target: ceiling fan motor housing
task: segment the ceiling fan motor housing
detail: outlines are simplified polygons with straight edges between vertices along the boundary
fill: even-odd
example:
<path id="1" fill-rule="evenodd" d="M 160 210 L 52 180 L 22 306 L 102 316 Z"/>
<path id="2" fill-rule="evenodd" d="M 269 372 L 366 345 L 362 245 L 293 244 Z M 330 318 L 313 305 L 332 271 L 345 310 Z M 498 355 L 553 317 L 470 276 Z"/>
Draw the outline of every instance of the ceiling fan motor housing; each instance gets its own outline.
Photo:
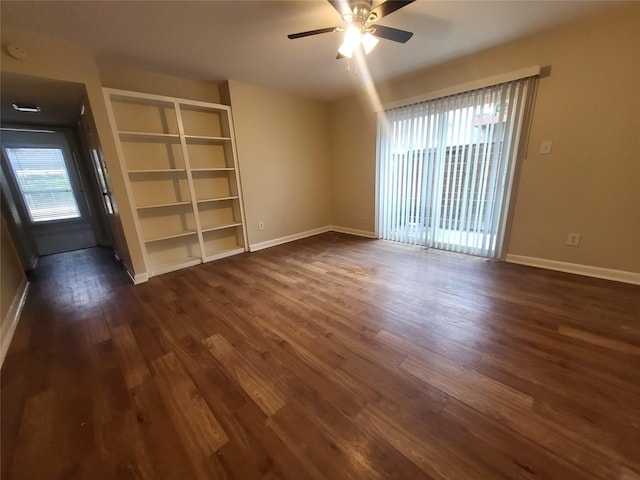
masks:
<path id="1" fill-rule="evenodd" d="M 375 13 L 371 12 L 372 6 L 372 0 L 352 0 L 349 4 L 350 10 L 342 15 L 344 20 L 347 24 L 354 24 L 362 28 L 367 23 L 375 22 L 378 17 Z"/>
<path id="2" fill-rule="evenodd" d="M 372 0 L 327 0 L 331 5 L 342 17 L 345 26 L 339 26 L 317 29 L 288 35 L 289 39 L 294 39 L 327 33 L 345 31 L 345 45 L 347 35 L 354 31 L 364 38 L 376 37 L 400 43 L 406 43 L 414 33 L 377 24 L 376 22 L 386 16 L 412 3 L 417 0 L 385 0 L 373 9 Z M 339 54 L 337 58 L 343 58 Z"/>

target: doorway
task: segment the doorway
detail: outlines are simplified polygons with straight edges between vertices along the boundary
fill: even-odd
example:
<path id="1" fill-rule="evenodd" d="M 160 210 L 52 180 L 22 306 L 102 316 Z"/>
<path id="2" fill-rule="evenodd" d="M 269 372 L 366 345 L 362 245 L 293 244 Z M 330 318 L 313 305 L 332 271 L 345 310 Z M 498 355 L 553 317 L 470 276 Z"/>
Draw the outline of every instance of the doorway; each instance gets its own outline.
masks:
<path id="1" fill-rule="evenodd" d="M 1 130 L 0 161 L 2 169 L 2 213 L 25 271 L 35 268 L 39 256 L 99 246 L 113 250 L 113 237 L 114 209 L 106 186 L 100 185 L 109 174 L 93 158 L 101 159 L 101 152 L 84 84 L 1 72 Z"/>
<path id="2" fill-rule="evenodd" d="M 64 130 L 3 130 L 2 153 L 2 168 L 27 232 L 33 239 L 39 255 L 46 255 L 93 247 L 97 245 L 90 218 L 91 212 L 74 154 Z"/>

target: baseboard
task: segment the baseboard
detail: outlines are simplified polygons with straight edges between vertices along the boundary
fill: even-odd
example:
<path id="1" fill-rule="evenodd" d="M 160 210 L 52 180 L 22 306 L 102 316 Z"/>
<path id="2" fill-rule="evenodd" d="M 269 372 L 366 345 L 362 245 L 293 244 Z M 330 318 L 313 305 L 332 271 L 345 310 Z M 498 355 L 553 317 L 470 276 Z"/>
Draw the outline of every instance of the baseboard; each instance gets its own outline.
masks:
<path id="1" fill-rule="evenodd" d="M 368 238 L 374 238 L 372 239 L 378 238 L 375 232 L 355 229 L 344 227 L 334 225 L 330 225 L 330 230 L 335 232 L 348 234 Z"/>
<path id="2" fill-rule="evenodd" d="M 145 273 L 133 274 L 125 265 L 125 269 L 127 273 L 127 274 L 134 284 L 135 285 L 137 285 L 148 281 L 149 277 L 147 273 Z"/>
<path id="3" fill-rule="evenodd" d="M 249 251 L 253 252 L 267 248 L 298 240 L 320 234 L 332 231 L 335 232 L 370 238 L 377 238 L 375 232 L 354 229 L 332 225 L 324 226 L 315 229 L 286 236 L 271 240 L 250 245 Z"/>
<path id="4" fill-rule="evenodd" d="M 506 258 L 506 262 L 558 271 L 586 276 L 598 278 L 632 284 L 640 285 L 640 273 L 591 266 L 538 258 L 518 255 L 507 254 Z"/>
<path id="5" fill-rule="evenodd" d="M 249 251 L 253 252 L 264 249 L 301 239 L 331 231 L 331 226 L 325 226 L 303 232 L 298 233 L 250 245 L 249 247 Z"/>
<path id="6" fill-rule="evenodd" d="M 137 285 L 149 281 L 149 274 L 145 273 L 134 274 L 131 269 L 121 258 L 114 249 L 114 257 L 123 267 L 134 285 Z"/>
<path id="7" fill-rule="evenodd" d="M 36 269 L 38 262 L 40 257 L 36 255 L 32 255 L 29 259 L 27 265 L 25 269 L 25 271 L 32 271 Z"/>
<path id="8" fill-rule="evenodd" d="M 20 318 L 21 313 L 26 300 L 30 284 L 26 279 L 25 279 L 18 290 L 8 311 L 6 317 L 2 322 L 2 325 L 6 325 L 2 330 L 2 337 L 0 343 L 0 368 L 2 365 L 7 353 Z"/>

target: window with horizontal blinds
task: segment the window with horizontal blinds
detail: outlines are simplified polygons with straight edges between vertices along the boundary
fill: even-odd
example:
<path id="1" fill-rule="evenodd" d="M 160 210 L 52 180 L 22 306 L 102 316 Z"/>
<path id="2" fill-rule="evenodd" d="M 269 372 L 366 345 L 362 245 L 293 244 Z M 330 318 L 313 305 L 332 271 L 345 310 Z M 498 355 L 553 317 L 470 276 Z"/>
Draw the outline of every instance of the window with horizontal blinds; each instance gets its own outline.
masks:
<path id="1" fill-rule="evenodd" d="M 378 128 L 378 230 L 380 238 L 493 258 L 500 257 L 519 142 L 534 88 L 535 76 L 476 90 L 388 110 L 380 114 Z"/>
<path id="2" fill-rule="evenodd" d="M 14 176 L 30 218 L 32 222 L 43 222 L 67 219 L 80 218 L 80 212 L 71 185 L 62 149 L 58 148 L 5 148 L 6 157 Z"/>

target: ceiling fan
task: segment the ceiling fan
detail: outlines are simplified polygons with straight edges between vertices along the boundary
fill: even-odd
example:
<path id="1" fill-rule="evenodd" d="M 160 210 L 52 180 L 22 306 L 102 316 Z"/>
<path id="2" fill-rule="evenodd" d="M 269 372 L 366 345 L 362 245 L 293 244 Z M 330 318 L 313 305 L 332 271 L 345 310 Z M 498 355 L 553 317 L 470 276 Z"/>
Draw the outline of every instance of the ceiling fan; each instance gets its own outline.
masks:
<path id="1" fill-rule="evenodd" d="M 361 45 L 367 55 L 376 45 L 380 38 L 405 44 L 414 33 L 376 24 L 380 19 L 410 4 L 416 0 L 387 0 L 373 8 L 371 0 L 327 0 L 343 18 L 344 26 L 330 27 L 287 35 L 290 40 L 319 34 L 345 31 L 344 41 L 338 52 L 337 58 L 351 57 L 356 49 Z"/>

